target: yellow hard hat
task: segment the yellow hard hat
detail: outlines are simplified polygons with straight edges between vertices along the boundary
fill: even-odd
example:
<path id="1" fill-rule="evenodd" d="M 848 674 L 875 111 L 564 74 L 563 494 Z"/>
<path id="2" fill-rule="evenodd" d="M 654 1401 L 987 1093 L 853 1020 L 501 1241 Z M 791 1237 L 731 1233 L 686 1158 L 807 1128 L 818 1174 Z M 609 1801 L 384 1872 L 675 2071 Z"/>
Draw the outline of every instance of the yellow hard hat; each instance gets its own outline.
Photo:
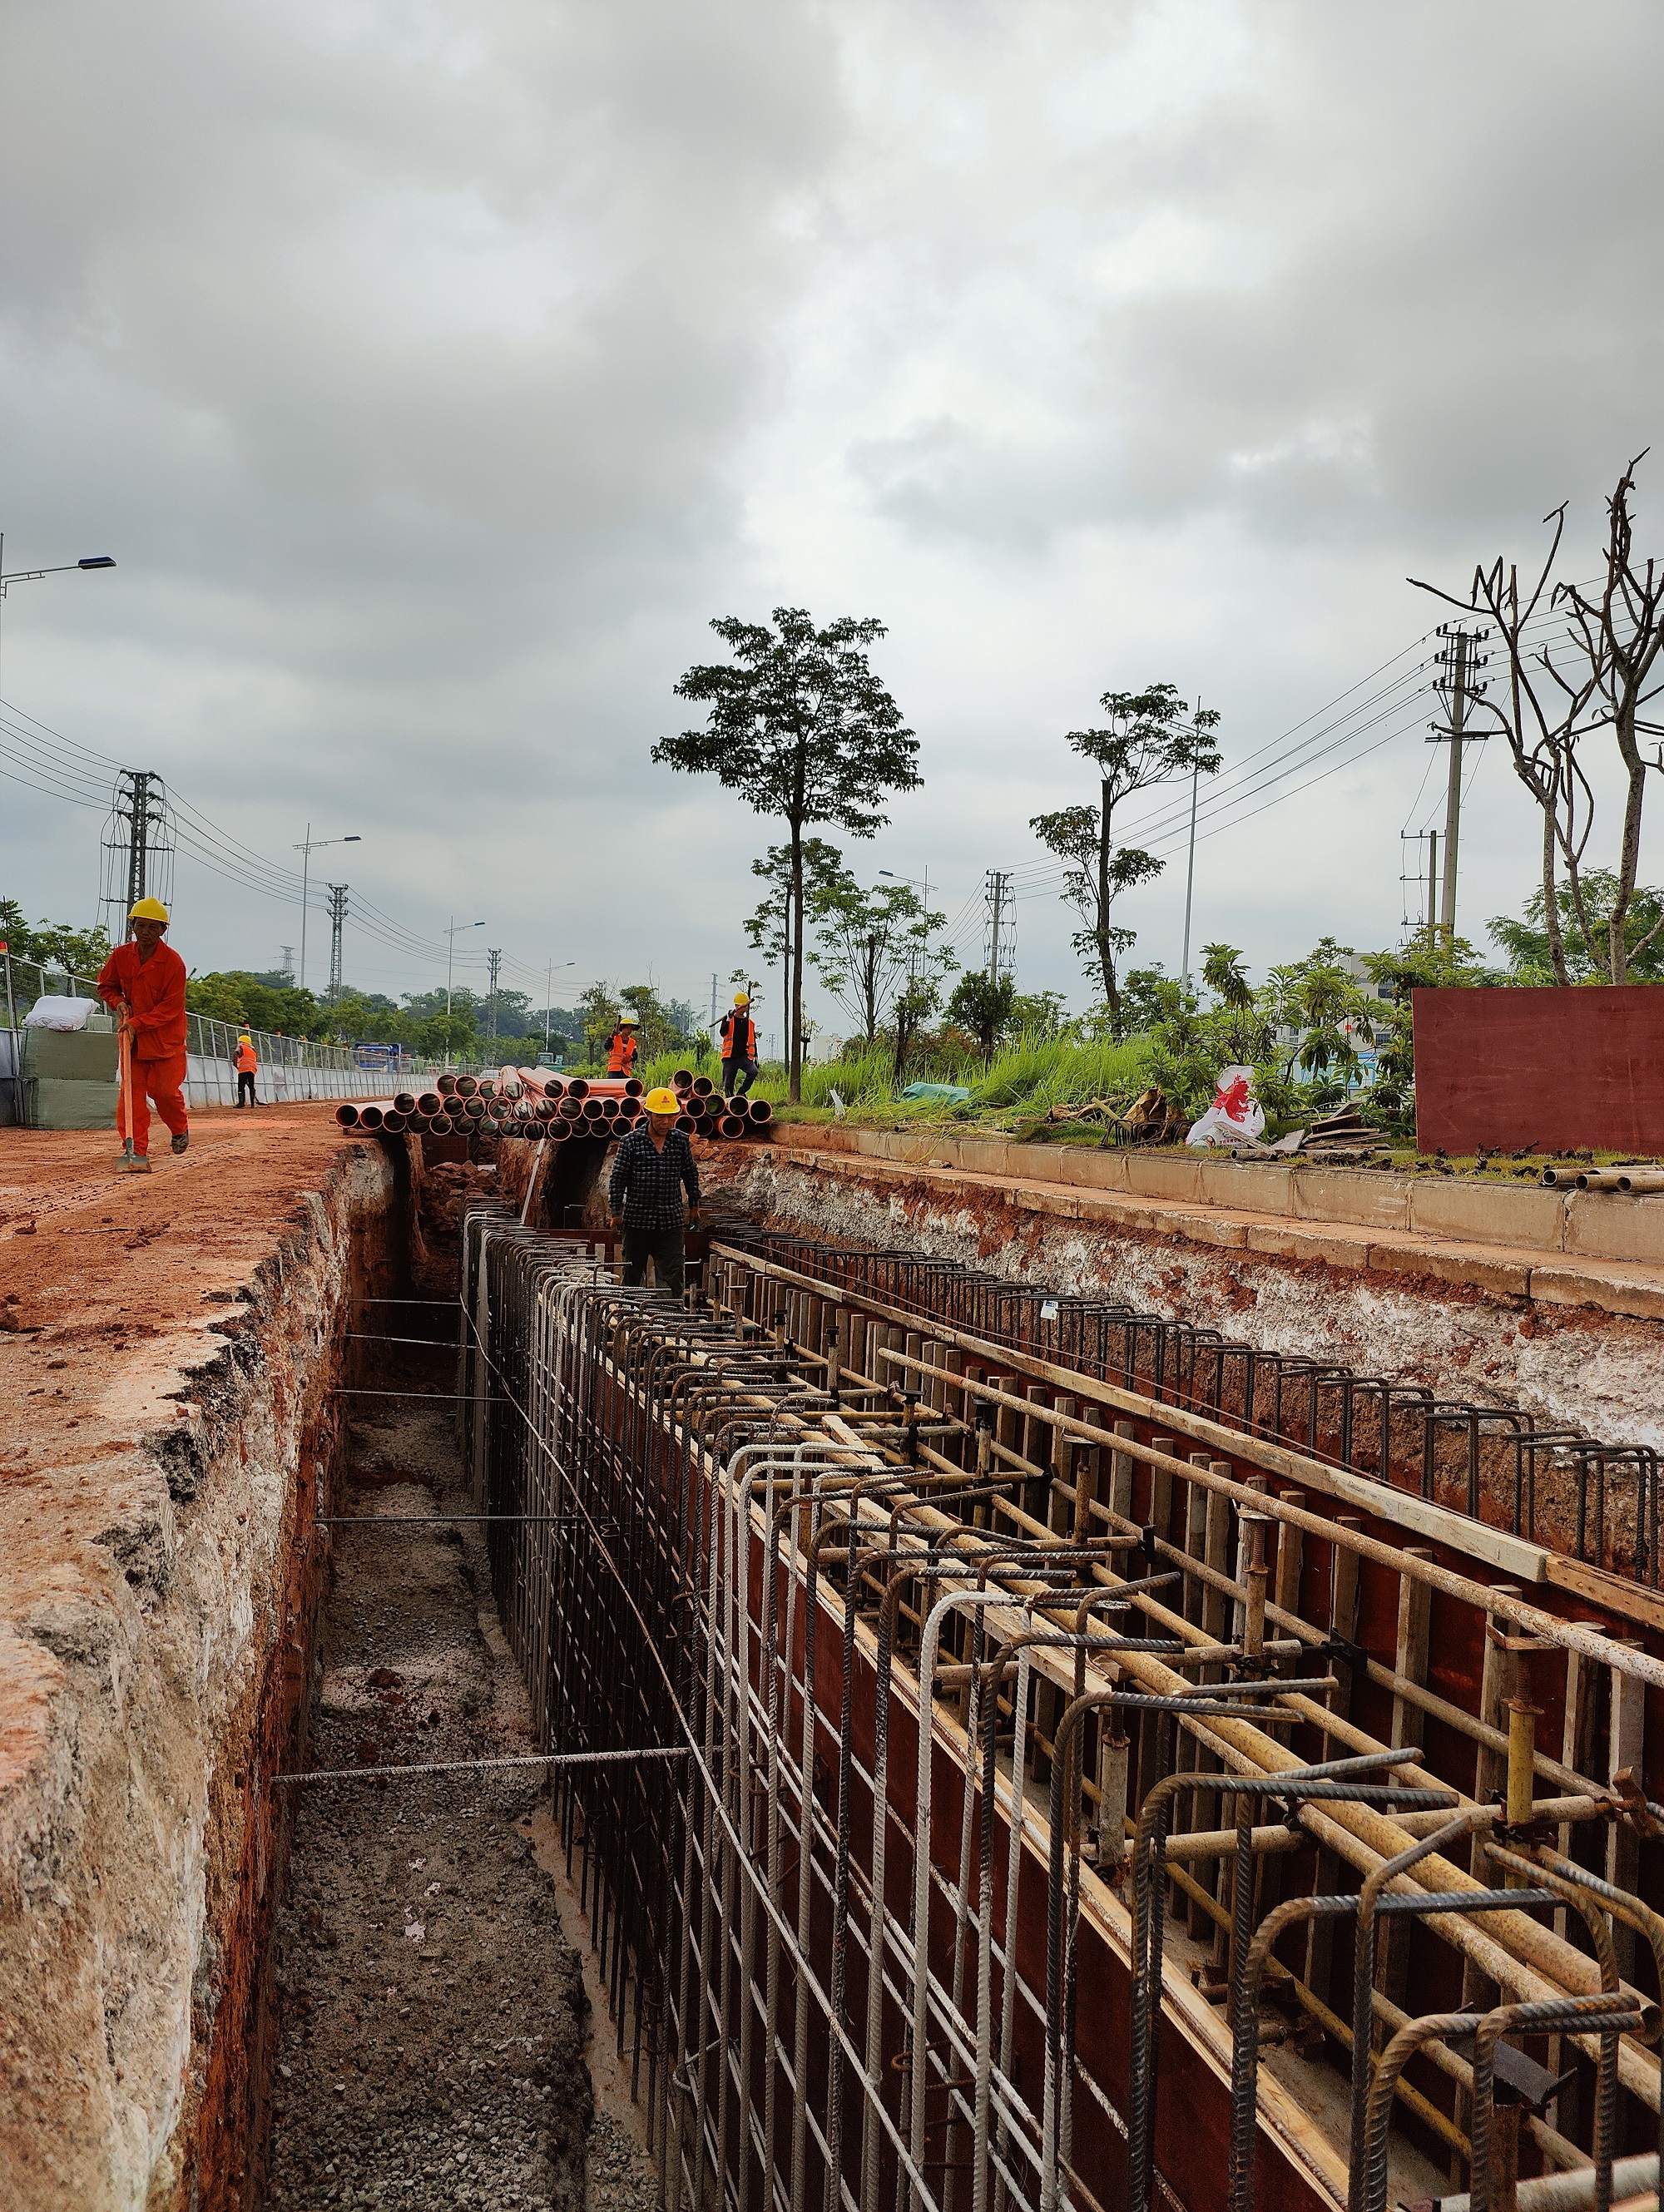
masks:
<path id="1" fill-rule="evenodd" d="M 639 1017 L 635 1014 L 629 1012 L 619 1015 L 619 1026 L 639 1025 Z"/>
<path id="2" fill-rule="evenodd" d="M 667 1086 L 660 1086 L 647 1093 L 642 1102 L 643 1109 L 649 1114 L 671 1115 L 678 1115 L 682 1111 L 681 1103 L 675 1091 Z"/>
<path id="3" fill-rule="evenodd" d="M 733 1003 L 736 1007 L 748 1006 L 750 1002 L 750 994 L 744 992 L 740 992 L 735 994 Z"/>
<path id="4" fill-rule="evenodd" d="M 168 910 L 158 899 L 148 896 L 140 899 L 130 908 L 129 921 L 141 919 L 158 921 L 167 926 L 169 919 Z"/>

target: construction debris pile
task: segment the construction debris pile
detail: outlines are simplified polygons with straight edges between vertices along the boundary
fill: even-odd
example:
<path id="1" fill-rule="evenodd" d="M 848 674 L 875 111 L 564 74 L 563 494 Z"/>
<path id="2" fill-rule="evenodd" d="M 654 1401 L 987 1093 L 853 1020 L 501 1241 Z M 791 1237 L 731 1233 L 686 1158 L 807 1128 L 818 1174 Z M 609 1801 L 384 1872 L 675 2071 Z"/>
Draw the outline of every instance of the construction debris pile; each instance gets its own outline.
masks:
<path id="1" fill-rule="evenodd" d="M 1274 1160 L 1297 1155 L 1320 1163 L 1358 1164 L 1390 1155 L 1390 1140 L 1349 1103 L 1269 1144 L 1246 1134 L 1229 1139 L 1215 1136 L 1212 1143 L 1241 1158 Z M 1157 1087 L 1151 1085 L 1127 1104 L 1103 1097 L 1077 1103 L 1060 1102 L 1049 1105 L 1044 1120 L 1054 1124 L 1102 1123 L 1102 1144 L 1159 1144 L 1170 1141 L 1183 1132 L 1188 1117 Z"/>
<path id="2" fill-rule="evenodd" d="M 999 2208 L 1382 2207 L 1470 2185 L 1473 2206 L 1513 2206 L 1540 2169 L 1586 2205 L 1657 2184 L 1663 1919 L 1643 1901 L 1642 1849 L 1664 1811 L 1648 1797 L 1644 1713 L 1664 1664 L 1618 1616 L 1559 1618 L 1545 1589 L 1493 1588 L 1452 1516 L 1434 1553 L 1386 1541 L 1317 1462 L 958 1328 L 942 1312 L 722 1246 L 686 1304 L 620 1285 L 580 1241 L 539 1237 L 486 1205 L 465 1218 L 459 1419 L 504 1622 L 527 1675 L 541 1744 L 557 1755 L 556 1806 L 603 1956 L 617 2045 L 646 2110 L 666 2205 Z"/>
<path id="3" fill-rule="evenodd" d="M 644 1086 L 640 1079 L 564 1078 L 550 1070 L 504 1067 L 497 1076 L 440 1075 L 433 1091 L 402 1092 L 380 1102 L 345 1103 L 336 1109 L 340 1126 L 374 1132 L 526 1136 L 559 1142 L 575 1138 L 610 1139 L 632 1127 L 641 1116 Z M 685 1133 L 733 1139 L 757 1133 L 772 1121 L 773 1108 L 762 1099 L 723 1099 L 708 1078 L 679 1069 L 672 1078 L 681 1109 L 674 1126 Z"/>

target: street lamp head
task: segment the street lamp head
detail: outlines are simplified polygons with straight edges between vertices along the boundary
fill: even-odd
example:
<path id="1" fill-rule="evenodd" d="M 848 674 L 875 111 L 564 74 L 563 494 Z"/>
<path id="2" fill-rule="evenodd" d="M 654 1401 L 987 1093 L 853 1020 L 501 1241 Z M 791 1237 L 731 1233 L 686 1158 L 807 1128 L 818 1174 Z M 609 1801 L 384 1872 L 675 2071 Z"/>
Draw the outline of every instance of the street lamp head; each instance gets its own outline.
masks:
<path id="1" fill-rule="evenodd" d="M 82 571 L 112 568 L 117 565 L 113 558 L 106 556 L 86 557 L 80 559 L 76 564 Z"/>
<path id="2" fill-rule="evenodd" d="M 340 842 L 362 842 L 361 836 L 355 833 L 349 835 L 344 836 Z"/>

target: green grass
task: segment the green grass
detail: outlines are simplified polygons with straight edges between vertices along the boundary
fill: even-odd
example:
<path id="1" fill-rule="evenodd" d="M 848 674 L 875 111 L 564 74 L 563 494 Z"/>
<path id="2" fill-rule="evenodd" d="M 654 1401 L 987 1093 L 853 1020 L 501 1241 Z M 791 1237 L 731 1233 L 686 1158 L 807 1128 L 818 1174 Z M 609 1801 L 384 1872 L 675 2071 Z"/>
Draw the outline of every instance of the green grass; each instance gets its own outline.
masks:
<path id="1" fill-rule="evenodd" d="M 831 1115 L 835 1090 L 855 1121 L 991 1121 L 1005 1127 L 1040 1117 L 1054 1104 L 1083 1103 L 1096 1097 L 1128 1097 L 1144 1084 L 1145 1049 L 1142 1040 L 1079 1045 L 1056 1039 L 1023 1037 L 998 1053 L 986 1068 L 975 1055 L 925 1054 L 909 1072 L 909 1080 L 956 1083 L 971 1090 L 969 1103 L 950 1107 L 938 1100 L 904 1101 L 897 1097 L 891 1054 L 884 1048 L 850 1050 L 836 1060 L 812 1065 L 805 1070 L 801 1112 L 806 1119 Z M 685 1054 L 656 1058 L 641 1071 L 647 1088 L 668 1083 L 678 1066 L 719 1079 L 720 1063 Z M 786 1106 L 788 1085 L 783 1065 L 763 1065 L 752 1092 L 779 1108 Z"/>

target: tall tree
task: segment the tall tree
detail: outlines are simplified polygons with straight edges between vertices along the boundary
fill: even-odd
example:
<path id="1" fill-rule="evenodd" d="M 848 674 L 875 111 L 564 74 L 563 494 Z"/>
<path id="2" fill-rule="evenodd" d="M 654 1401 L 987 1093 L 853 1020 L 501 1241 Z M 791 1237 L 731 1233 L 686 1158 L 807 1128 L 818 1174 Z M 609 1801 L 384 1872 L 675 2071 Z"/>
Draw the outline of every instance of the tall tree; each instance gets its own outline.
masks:
<path id="1" fill-rule="evenodd" d="M 847 871 L 823 884 L 810 908 L 817 940 L 809 957 L 826 988 L 858 1023 L 864 1040 L 870 1047 L 908 980 L 925 975 L 940 977 L 958 963 L 951 949 L 933 940 L 946 919 L 944 913 L 927 911 L 915 891 L 902 883 L 888 883 L 864 890 Z"/>
<path id="2" fill-rule="evenodd" d="M 789 1030 L 794 932 L 793 898 L 793 862 L 790 846 L 771 846 L 764 858 L 752 861 L 752 873 L 770 885 L 766 896 L 744 925 L 748 942 L 768 969 L 779 969 L 781 979 L 783 1034 Z M 840 850 L 827 841 L 810 836 L 803 841 L 799 863 L 806 910 L 811 913 L 833 884 L 847 881 Z M 749 981 L 737 974 L 732 980 L 738 981 Z"/>
<path id="3" fill-rule="evenodd" d="M 1646 772 L 1664 766 L 1664 752 L 1644 757 L 1640 740 L 1664 736 L 1664 725 L 1641 712 L 1664 690 L 1664 562 L 1637 559 L 1631 506 L 1636 471 L 1645 452 L 1630 462 L 1608 502 L 1605 574 L 1595 590 L 1552 580 L 1565 527 L 1564 503 L 1546 518 L 1553 533 L 1535 583 L 1521 587 L 1516 566 L 1498 556 L 1489 568 L 1476 568 L 1467 599 L 1412 578 L 1409 581 L 1448 604 L 1489 616 L 1508 661 L 1504 697 L 1495 700 L 1482 688 L 1468 708 L 1506 737 L 1515 772 L 1542 815 L 1540 912 L 1554 980 L 1564 986 L 1574 979 L 1564 942 L 1565 908 L 1600 981 L 1622 985 L 1632 963 L 1664 930 L 1664 914 L 1639 934 L 1629 924 L 1638 872 Z M 1589 896 L 1595 872 L 1583 867 L 1594 820 L 1594 793 L 1582 756 L 1587 739 L 1610 729 L 1624 778 L 1625 800 L 1616 871 L 1600 871 L 1614 885 L 1611 902 L 1601 910 Z M 1563 635 L 1541 644 L 1538 612 L 1546 595 L 1548 610 L 1565 617 Z M 1556 881 L 1564 869 L 1568 901 L 1563 902 Z"/>
<path id="4" fill-rule="evenodd" d="M 802 998 L 806 889 L 804 851 L 807 830 L 817 823 L 833 823 L 853 836 L 871 837 L 886 822 L 885 795 L 918 787 L 918 740 L 867 660 L 866 648 L 887 634 L 878 620 L 842 617 L 819 629 L 805 609 L 775 608 L 771 627 L 724 617 L 710 625 L 735 656 L 730 664 L 694 665 L 676 684 L 677 696 L 710 708 L 707 727 L 659 739 L 652 757 L 684 773 L 714 773 L 724 787 L 741 793 L 756 812 L 784 821 L 788 833 L 787 1055 L 790 1097 L 800 1100 L 803 1039 Z"/>
<path id="5" fill-rule="evenodd" d="M 1161 873 L 1165 864 L 1145 849 L 1114 842 L 1114 810 L 1131 795 L 1186 775 L 1215 775 L 1223 759 L 1212 734 L 1222 717 L 1213 709 L 1191 709 L 1170 684 L 1157 683 L 1139 692 L 1105 692 L 1099 702 L 1108 719 L 1107 726 L 1067 732 L 1066 742 L 1099 770 L 1100 799 L 1097 806 L 1078 805 L 1033 817 L 1029 826 L 1047 848 L 1068 864 L 1063 896 L 1080 912 L 1085 926 L 1072 940 L 1093 983 L 1101 983 L 1114 1036 L 1125 1035 L 1115 958 L 1135 941 L 1135 933 L 1111 920 L 1114 904 L 1124 891 Z"/>

